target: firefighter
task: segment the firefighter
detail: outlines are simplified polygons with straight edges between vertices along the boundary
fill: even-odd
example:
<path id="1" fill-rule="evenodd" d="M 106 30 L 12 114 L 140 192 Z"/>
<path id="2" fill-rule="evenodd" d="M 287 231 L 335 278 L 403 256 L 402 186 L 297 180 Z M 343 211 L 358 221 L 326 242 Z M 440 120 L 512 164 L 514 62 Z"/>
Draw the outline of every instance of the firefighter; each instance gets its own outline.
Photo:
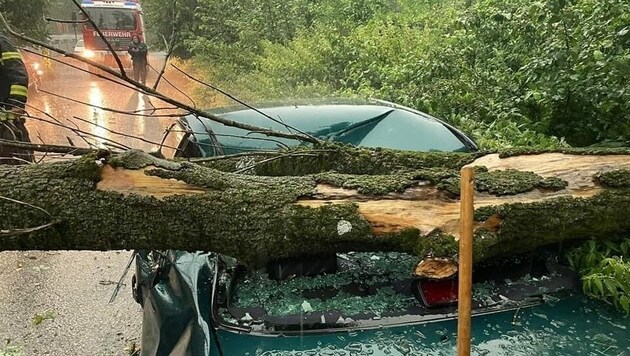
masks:
<path id="1" fill-rule="evenodd" d="M 147 58 L 148 52 L 148 48 L 146 44 L 140 41 L 139 36 L 134 36 L 131 44 L 128 50 L 128 52 L 131 56 L 135 81 L 139 81 L 143 84 L 146 84 L 146 79 L 148 62 Z"/>
<path id="2" fill-rule="evenodd" d="M 26 68 L 20 54 L 12 43 L 0 32 L 0 140 L 20 141 L 30 143 L 29 135 L 25 125 L 24 115 L 26 114 L 25 109 L 28 93 L 28 76 Z M 0 164 L 23 164 L 34 161 L 33 151 L 28 149 L 13 148 L 0 145 Z"/>

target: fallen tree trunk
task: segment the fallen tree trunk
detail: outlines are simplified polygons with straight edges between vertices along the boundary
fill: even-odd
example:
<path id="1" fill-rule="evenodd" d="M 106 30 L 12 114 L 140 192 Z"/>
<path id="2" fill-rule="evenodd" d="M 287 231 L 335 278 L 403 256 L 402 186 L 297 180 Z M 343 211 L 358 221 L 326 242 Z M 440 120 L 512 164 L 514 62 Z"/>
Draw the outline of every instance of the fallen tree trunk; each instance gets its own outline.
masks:
<path id="1" fill-rule="evenodd" d="M 102 151 L 74 161 L 25 166 L 0 166 L 0 250 L 84 250 L 149 249 L 210 250 L 233 256 L 248 264 L 258 265 L 275 258 L 340 251 L 395 250 L 414 253 L 426 261 L 417 268 L 416 274 L 444 277 L 452 273 L 457 254 L 459 207 L 457 196 L 459 168 L 467 164 L 477 167 L 476 225 L 474 247 L 474 261 L 531 250 L 543 245 L 574 239 L 594 237 L 606 238 L 630 228 L 630 151 L 609 151 L 526 152 L 502 158 L 497 154 L 451 154 L 361 150 L 337 147 L 322 154 L 290 157 L 286 154 L 277 160 L 260 161 L 250 170 L 269 170 L 276 174 L 303 174 L 304 159 L 321 159 L 320 163 L 309 162 L 309 175 L 276 177 L 227 173 L 192 163 L 161 160 L 139 151 L 107 158 Z M 368 175 L 322 172 L 332 167 L 342 172 L 361 173 L 361 164 Z M 431 261 L 447 262 L 438 268 Z"/>

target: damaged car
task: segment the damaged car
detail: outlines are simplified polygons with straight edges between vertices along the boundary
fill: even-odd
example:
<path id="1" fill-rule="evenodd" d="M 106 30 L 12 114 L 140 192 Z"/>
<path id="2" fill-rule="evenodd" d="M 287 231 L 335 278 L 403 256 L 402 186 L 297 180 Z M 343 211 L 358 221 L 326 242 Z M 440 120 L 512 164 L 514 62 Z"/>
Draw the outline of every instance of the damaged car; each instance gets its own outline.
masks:
<path id="1" fill-rule="evenodd" d="M 411 273 L 418 257 L 398 252 L 351 252 L 273 260 L 260 269 L 251 269 L 231 257 L 209 252 L 168 251 L 137 251 L 132 290 L 135 300 L 143 306 L 142 355 L 371 355 L 452 354 L 454 349 L 454 327 L 457 314 L 457 278 L 434 280 L 414 277 Z M 470 152 L 479 150 L 474 141 L 457 128 L 419 111 L 382 101 L 332 102 L 323 103 L 266 105 L 249 108 L 230 108 L 211 111 L 226 119 L 280 131 L 298 130 L 324 140 L 366 147 L 377 147 L 417 151 Z M 476 340 L 497 338 L 494 326 L 513 323 L 528 313 L 521 310 L 566 299 L 580 306 L 563 306 L 574 309 L 582 307 L 580 303 L 565 297 L 578 293 L 580 284 L 577 275 L 559 260 L 558 246 L 553 246 L 527 254 L 474 266 L 473 313 L 475 323 L 488 323 L 494 327 L 474 333 Z M 177 128 L 171 130 L 178 148 L 170 155 L 183 158 L 210 157 L 299 146 L 299 141 L 280 138 L 269 139 L 263 135 L 193 116 L 180 118 Z"/>

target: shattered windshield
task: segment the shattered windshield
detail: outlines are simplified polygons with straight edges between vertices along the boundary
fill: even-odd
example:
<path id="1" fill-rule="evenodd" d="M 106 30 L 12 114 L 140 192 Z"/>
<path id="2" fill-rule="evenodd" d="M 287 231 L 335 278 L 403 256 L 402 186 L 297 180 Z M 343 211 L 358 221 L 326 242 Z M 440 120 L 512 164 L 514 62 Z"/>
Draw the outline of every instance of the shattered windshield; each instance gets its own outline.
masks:
<path id="1" fill-rule="evenodd" d="M 242 266 L 226 264 L 220 274 L 218 313 L 222 320 L 227 324 L 244 326 L 258 332 L 296 331 L 364 327 L 399 324 L 404 322 L 447 318 L 456 311 L 454 303 L 457 293 L 457 280 L 428 282 L 415 279 L 411 272 L 418 261 L 417 257 L 405 253 L 391 252 L 351 252 L 335 255 L 332 270 L 312 276 L 304 275 L 309 265 L 321 272 L 322 262 L 329 257 L 321 257 L 319 261 L 311 259 L 297 267 L 294 263 L 282 276 L 275 271 L 283 265 L 275 264 L 268 268 L 250 270 Z M 528 257 L 512 259 L 490 265 L 477 267 L 473 296 L 474 305 L 481 311 L 489 312 L 501 308 L 511 308 L 540 303 L 551 293 L 568 287 L 575 276 L 548 258 Z M 283 267 L 290 266 L 285 261 Z"/>
<path id="2" fill-rule="evenodd" d="M 265 270 L 247 271 L 234 280 L 235 285 L 233 306 L 245 309 L 263 307 L 269 316 L 285 316 L 315 311 L 323 312 L 336 310 L 347 316 L 369 313 L 375 318 L 384 314 L 400 313 L 417 304 L 409 288 L 411 284 L 410 273 L 416 260 L 413 256 L 399 253 L 376 254 L 368 253 L 351 253 L 338 255 L 339 270 L 333 274 L 326 274 L 316 277 L 296 277 L 281 281 L 271 280 Z M 338 323 L 338 319 L 326 322 Z M 341 324 L 345 323 L 342 316 Z"/>

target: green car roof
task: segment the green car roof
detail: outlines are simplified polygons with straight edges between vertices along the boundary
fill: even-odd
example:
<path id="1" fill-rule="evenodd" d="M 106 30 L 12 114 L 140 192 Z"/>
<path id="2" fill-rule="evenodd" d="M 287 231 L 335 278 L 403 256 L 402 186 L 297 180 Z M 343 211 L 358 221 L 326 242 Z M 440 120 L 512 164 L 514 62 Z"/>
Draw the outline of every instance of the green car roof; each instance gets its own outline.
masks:
<path id="1" fill-rule="evenodd" d="M 462 133 L 435 118 L 422 113 L 402 108 L 373 104 L 323 104 L 319 105 L 288 105 L 263 108 L 259 112 L 249 109 L 228 109 L 209 111 L 214 114 L 230 120 L 284 132 L 304 132 L 321 139 L 367 147 L 379 147 L 418 151 L 427 151 L 468 152 L 476 149 L 475 144 Z M 231 127 L 206 119 L 187 116 L 184 120 L 193 133 L 193 139 L 202 151 L 202 156 L 212 156 L 220 154 L 231 154 L 254 150 L 271 150 L 286 146 L 296 146 L 302 143 L 296 140 L 269 137 L 262 134 Z M 212 129 L 223 152 L 216 150 L 217 142 L 212 140 L 207 129 Z"/>

